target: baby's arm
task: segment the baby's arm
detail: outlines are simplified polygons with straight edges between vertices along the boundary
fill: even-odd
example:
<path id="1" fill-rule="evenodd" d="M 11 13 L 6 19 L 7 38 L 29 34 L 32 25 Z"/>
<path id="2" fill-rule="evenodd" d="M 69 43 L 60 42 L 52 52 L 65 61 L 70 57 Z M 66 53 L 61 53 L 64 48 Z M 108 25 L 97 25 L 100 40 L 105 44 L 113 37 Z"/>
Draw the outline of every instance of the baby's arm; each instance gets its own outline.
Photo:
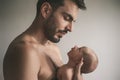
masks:
<path id="1" fill-rule="evenodd" d="M 74 73 L 73 80 L 83 80 L 83 77 L 81 71 L 81 64 L 77 64 L 79 65 L 76 65 L 75 72 Z"/>
<path id="2" fill-rule="evenodd" d="M 81 68 L 83 64 L 83 62 L 81 62 L 81 63 L 76 65 L 74 73 L 73 80 L 83 80 L 83 77 L 81 72 Z"/>
<path id="3" fill-rule="evenodd" d="M 83 63 L 81 60 L 81 63 L 76 65 L 75 67 L 70 67 L 67 65 L 65 65 L 59 68 L 57 74 L 57 79 L 60 80 L 83 80 L 83 79 L 82 75 L 80 71 L 81 71 L 81 67 Z"/>
<path id="4" fill-rule="evenodd" d="M 57 80 L 62 80 L 61 74 L 61 70 L 59 69 L 58 68 L 57 75 Z"/>

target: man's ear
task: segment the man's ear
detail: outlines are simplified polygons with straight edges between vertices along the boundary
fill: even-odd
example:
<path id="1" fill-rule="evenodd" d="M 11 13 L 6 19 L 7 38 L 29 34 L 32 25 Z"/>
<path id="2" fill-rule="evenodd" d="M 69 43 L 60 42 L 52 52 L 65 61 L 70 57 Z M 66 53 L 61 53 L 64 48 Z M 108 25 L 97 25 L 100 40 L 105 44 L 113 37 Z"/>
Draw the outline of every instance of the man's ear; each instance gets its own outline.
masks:
<path id="1" fill-rule="evenodd" d="M 44 19 L 45 18 L 46 19 L 47 18 L 51 15 L 52 11 L 52 9 L 51 5 L 47 2 L 46 2 L 42 4 L 41 9 L 41 13 Z"/>

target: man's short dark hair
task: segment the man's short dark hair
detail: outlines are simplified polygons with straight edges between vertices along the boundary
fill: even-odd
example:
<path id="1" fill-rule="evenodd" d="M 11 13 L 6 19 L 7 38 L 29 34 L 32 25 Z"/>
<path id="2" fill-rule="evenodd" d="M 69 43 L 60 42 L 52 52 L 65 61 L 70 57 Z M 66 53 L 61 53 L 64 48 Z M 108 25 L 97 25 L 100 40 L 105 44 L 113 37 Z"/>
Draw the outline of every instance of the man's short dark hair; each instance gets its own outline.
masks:
<path id="1" fill-rule="evenodd" d="M 66 0 L 38 0 L 37 5 L 37 16 L 39 13 L 41 5 L 45 2 L 47 2 L 52 6 L 53 10 L 55 10 L 60 6 L 64 5 L 64 1 Z M 86 8 L 84 1 L 85 0 L 69 0 L 75 2 L 78 7 L 83 10 L 87 9 Z"/>

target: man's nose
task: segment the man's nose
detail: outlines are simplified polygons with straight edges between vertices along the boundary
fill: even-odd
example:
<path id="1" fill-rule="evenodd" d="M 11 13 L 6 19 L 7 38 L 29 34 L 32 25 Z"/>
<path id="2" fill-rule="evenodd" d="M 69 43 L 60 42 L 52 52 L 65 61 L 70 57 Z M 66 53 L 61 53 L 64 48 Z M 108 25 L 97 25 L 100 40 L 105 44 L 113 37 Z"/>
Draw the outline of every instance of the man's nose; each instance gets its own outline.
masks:
<path id="1" fill-rule="evenodd" d="M 69 23 L 66 28 L 68 28 L 66 29 L 70 32 L 72 32 L 72 23 Z"/>

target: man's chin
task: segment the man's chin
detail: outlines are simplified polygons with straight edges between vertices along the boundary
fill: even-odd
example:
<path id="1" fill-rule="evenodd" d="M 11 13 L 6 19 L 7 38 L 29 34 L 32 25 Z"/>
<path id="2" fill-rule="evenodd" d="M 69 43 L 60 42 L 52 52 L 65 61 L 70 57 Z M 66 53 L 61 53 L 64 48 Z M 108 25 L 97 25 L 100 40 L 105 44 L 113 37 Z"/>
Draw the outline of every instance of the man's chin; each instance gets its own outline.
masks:
<path id="1" fill-rule="evenodd" d="M 60 37 L 59 39 L 49 39 L 50 41 L 54 43 L 58 43 L 60 41 Z"/>
<path id="2" fill-rule="evenodd" d="M 53 42 L 56 43 L 60 42 L 60 39 L 56 39 L 58 40 L 54 40 Z"/>

